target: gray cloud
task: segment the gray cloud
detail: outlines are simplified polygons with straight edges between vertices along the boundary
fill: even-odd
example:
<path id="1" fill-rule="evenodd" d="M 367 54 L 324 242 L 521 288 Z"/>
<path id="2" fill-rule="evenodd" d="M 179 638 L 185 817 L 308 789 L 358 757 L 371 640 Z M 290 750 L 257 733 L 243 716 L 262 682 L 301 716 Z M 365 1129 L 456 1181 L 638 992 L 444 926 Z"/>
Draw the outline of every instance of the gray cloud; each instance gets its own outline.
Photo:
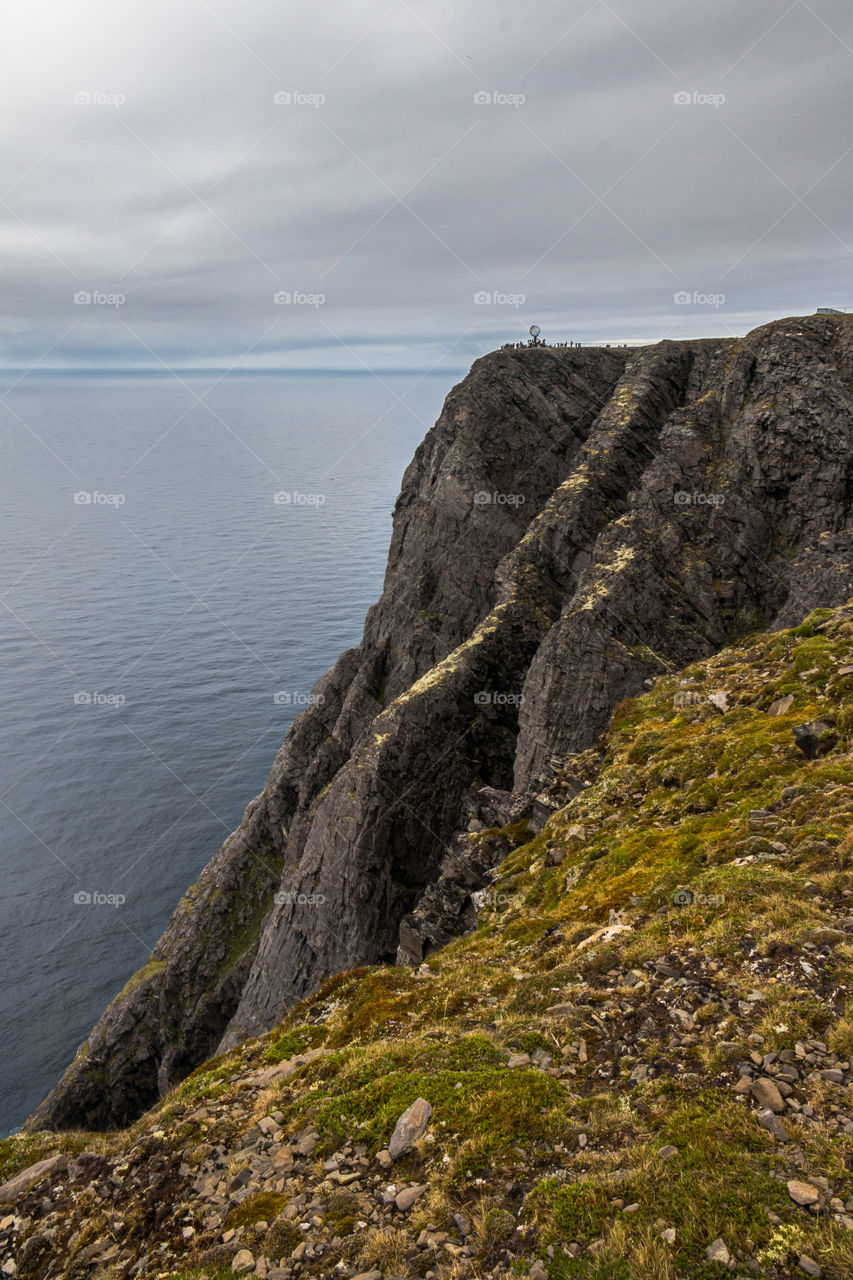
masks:
<path id="1" fill-rule="evenodd" d="M 4 364 L 25 367 L 42 355 L 49 366 L 230 365 L 289 367 L 454 367 L 539 321 L 548 336 L 596 341 L 739 332 L 781 314 L 849 303 L 850 229 L 853 14 L 841 0 L 760 0 L 688 7 L 673 0 L 596 0 L 538 9 L 478 0 L 453 10 L 435 0 L 358 1 L 343 8 L 262 5 L 255 0 L 111 5 L 85 0 L 71 7 L 43 0 L 21 8 L 4 42 L 5 132 L 0 236 L 5 259 Z"/>

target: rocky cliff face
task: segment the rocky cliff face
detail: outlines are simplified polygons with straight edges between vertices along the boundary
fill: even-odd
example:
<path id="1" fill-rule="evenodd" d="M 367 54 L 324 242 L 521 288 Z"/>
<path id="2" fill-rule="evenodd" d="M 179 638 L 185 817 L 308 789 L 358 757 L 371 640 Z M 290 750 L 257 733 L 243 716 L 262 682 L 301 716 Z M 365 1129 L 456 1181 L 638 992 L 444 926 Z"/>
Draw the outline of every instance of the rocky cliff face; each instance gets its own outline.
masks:
<path id="1" fill-rule="evenodd" d="M 839 604 L 853 593 L 853 317 L 780 320 L 739 339 L 663 343 L 640 350 L 535 348 L 489 354 L 452 393 L 402 480 L 383 595 L 368 614 L 362 644 L 343 655 L 315 687 L 316 704 L 293 724 L 263 791 L 180 904 L 150 960 L 114 1001 L 28 1127 L 110 1127 L 132 1119 L 211 1054 L 267 1029 L 331 973 L 385 959 L 417 959 L 429 946 L 471 926 L 471 899 L 488 865 L 447 867 L 460 827 L 489 825 L 489 811 L 529 815 L 553 761 L 591 747 L 622 698 L 753 629 L 794 624 L 815 606 Z M 507 850 L 496 840 L 488 857 L 499 859 Z"/>

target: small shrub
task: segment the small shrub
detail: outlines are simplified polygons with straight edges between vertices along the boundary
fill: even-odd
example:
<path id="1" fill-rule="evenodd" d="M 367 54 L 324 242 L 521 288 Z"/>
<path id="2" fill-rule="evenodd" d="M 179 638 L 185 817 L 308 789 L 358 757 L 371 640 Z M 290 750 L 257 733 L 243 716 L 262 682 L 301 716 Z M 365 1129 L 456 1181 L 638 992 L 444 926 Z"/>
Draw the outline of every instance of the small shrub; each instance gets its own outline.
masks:
<path id="1" fill-rule="evenodd" d="M 295 1223 L 279 1216 L 272 1225 L 265 1237 L 263 1246 L 265 1255 L 269 1258 L 277 1261 L 282 1258 L 288 1258 L 292 1252 L 302 1240 L 302 1233 Z"/>
<path id="2" fill-rule="evenodd" d="M 841 1018 L 835 1026 L 830 1029 L 827 1035 L 828 1046 L 833 1053 L 844 1059 L 853 1058 L 853 1018 L 848 1010 L 847 1016 Z"/>

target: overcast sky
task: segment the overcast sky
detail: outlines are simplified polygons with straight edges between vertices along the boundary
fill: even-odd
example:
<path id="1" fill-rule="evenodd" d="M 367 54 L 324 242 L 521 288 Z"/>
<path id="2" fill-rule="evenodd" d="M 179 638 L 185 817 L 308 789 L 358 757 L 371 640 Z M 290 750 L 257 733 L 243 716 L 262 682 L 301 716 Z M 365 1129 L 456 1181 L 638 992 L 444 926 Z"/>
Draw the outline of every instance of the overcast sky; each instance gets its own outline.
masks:
<path id="1" fill-rule="evenodd" d="M 352 0 L 335 6 L 236 0 L 21 0 L 8 10 L 2 49 L 3 134 L 3 364 L 15 367 L 100 367 L 463 368 L 480 352 L 525 334 L 534 320 L 550 339 L 615 340 L 740 333 L 777 316 L 853 304 L 851 202 L 853 90 L 853 9 L 847 0 L 582 0 L 538 5 L 491 0 Z"/>

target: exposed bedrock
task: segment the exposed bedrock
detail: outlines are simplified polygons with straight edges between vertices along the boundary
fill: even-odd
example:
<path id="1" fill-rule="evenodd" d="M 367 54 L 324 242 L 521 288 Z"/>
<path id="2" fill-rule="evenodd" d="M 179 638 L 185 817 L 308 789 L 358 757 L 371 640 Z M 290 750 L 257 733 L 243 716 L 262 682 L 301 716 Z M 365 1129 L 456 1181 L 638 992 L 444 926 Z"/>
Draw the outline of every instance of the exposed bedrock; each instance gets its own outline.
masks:
<path id="1" fill-rule="evenodd" d="M 500 351 L 483 357 L 453 391 L 405 474 L 396 508 L 384 592 L 367 616 L 363 640 L 316 683 L 316 701 L 291 727 L 261 794 L 179 905 L 149 962 L 113 1002 L 28 1127 L 104 1127 L 126 1123 L 208 1056 L 270 1026 L 330 974 L 354 965 L 424 954 L 424 947 L 472 926 L 471 898 L 504 848 L 484 843 L 480 865 L 460 864 L 458 834 L 470 821 L 472 796 L 498 794 L 519 813 L 539 789 L 550 759 L 594 745 L 618 701 L 642 690 L 645 680 L 715 651 L 753 628 L 794 624 L 816 605 L 838 605 L 853 594 L 853 316 L 779 320 L 742 338 L 666 343 L 639 349 L 531 349 Z"/>

